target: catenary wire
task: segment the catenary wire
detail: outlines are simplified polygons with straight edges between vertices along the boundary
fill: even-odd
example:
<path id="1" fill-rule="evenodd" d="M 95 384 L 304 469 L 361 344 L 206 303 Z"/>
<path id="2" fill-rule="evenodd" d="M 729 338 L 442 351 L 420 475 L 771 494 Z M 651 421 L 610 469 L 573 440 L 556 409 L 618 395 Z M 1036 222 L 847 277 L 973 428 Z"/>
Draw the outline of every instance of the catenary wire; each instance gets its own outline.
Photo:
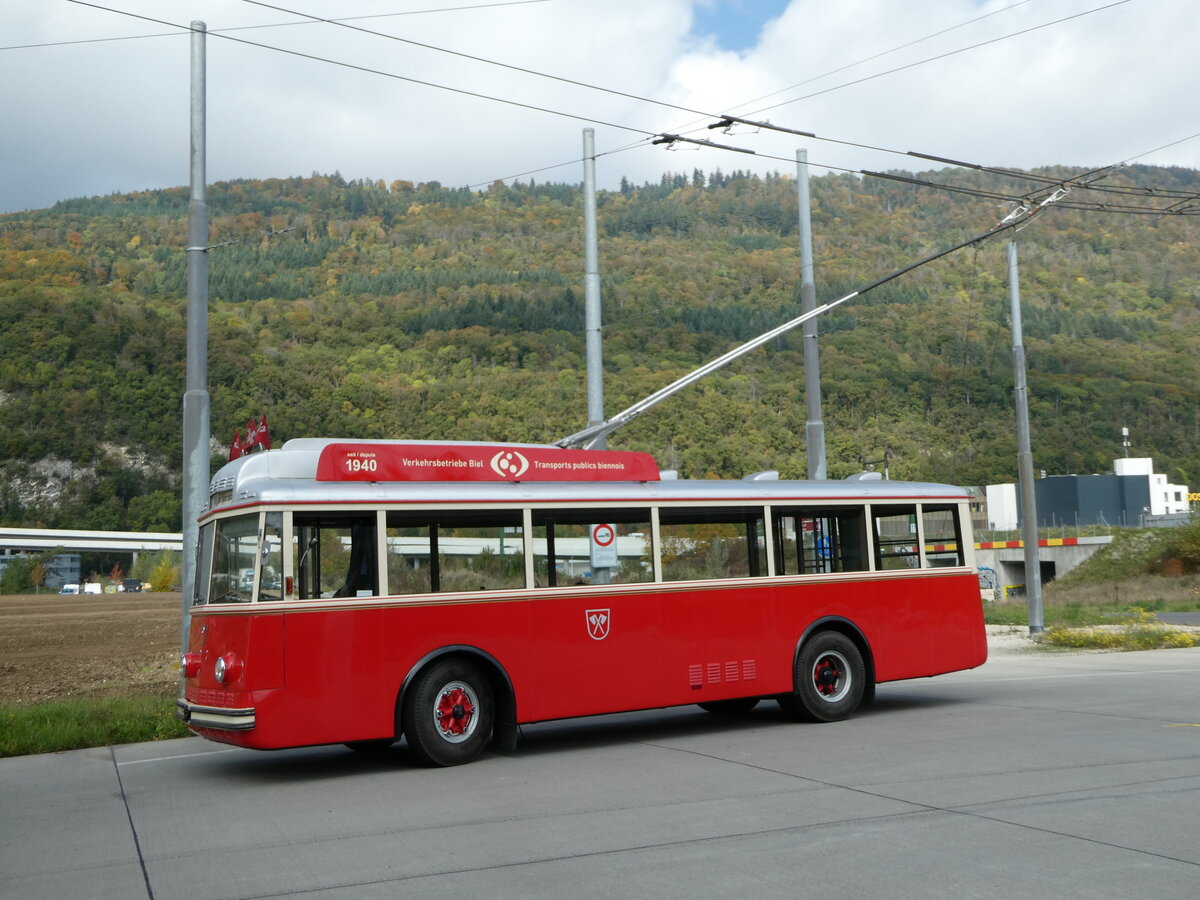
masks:
<path id="1" fill-rule="evenodd" d="M 1159 196 L 1177 201 L 1168 207 L 1140 206 L 1126 204 L 1058 202 L 1060 208 L 1153 215 L 1195 214 L 1192 209 L 1183 205 L 1200 198 L 1200 194 L 1192 192 L 1167 192 L 1162 189 L 1098 185 L 1080 180 L 1087 178 L 1098 180 L 1127 165 L 1130 159 L 1120 163 L 1086 171 L 1067 179 L 1033 176 L 1033 180 L 1042 182 L 1043 188 L 1021 194 L 1011 194 L 958 185 L 951 185 L 901 174 L 849 168 L 810 160 L 807 165 L 828 170 L 894 181 L 987 199 L 1019 204 L 1028 202 L 1040 194 L 1064 184 L 1070 184 L 1073 190 L 1124 193 L 1142 196 Z M 642 142 L 671 145 L 677 140 L 708 148 L 741 153 L 792 164 L 793 159 L 676 135 L 661 135 L 655 139 Z M 578 164 L 578 159 L 509 175 L 502 178 L 468 185 L 472 189 L 494 183 Z M 1026 173 L 978 166 L 947 160 L 941 161 L 1018 178 L 1024 177 Z M 1200 136 L 1198 133 L 1139 155 L 1143 156 Z M 597 158 L 631 149 L 626 147 L 595 154 Z M 923 158 L 938 159 L 919 154 Z"/>
<path id="2" fill-rule="evenodd" d="M 1011 5 L 940 30 L 853 62 L 845 64 L 822 74 L 809 77 L 796 83 L 738 104 L 739 107 L 751 105 L 805 85 L 831 76 L 838 73 L 883 57 L 990 17 L 1008 11 L 1031 1 L 1032 0 L 1019 0 Z M 688 129 L 697 123 L 691 122 L 671 129 L 677 131 Z"/>
<path id="3" fill-rule="evenodd" d="M 322 23 L 342 25 L 346 22 L 426 13 L 465 10 L 543 2 L 548 0 L 511 0 L 507 2 L 444 8 L 331 19 L 314 16 L 254 0 L 245 0 L 245 2 L 303 17 L 303 21 L 216 29 L 211 29 L 208 33 L 220 35 L 235 31 L 288 26 L 292 25 Z M 401 41 L 430 49 L 449 53 L 467 58 L 569 83 L 588 88 L 605 91 L 629 98 L 688 111 L 684 108 L 675 106 L 651 99 L 608 89 L 597 86 L 502 63 L 429 45 L 366 29 L 346 26 L 364 33 Z M 923 41 L 1024 4 L 1031 0 L 1020 0 L 1010 6 L 958 24 L 859 61 L 842 67 L 799 83 L 801 85 L 888 54 Z M 0 47 L 0 50 L 69 45 L 73 44 L 102 42 L 151 37 L 176 36 L 181 32 L 175 32 L 73 41 L 68 41 Z M 505 176 L 502 180 L 517 178 L 579 163 L 577 159 Z M 601 156 L 640 146 L 646 143 L 647 138 L 624 147 L 596 155 Z M 753 103 L 799 85 L 794 85 L 746 102 Z M 694 111 L 704 119 L 713 118 L 713 114 Z M 106 10 L 129 15 L 137 15 L 117 10 Z M 885 149 L 883 152 L 899 152 Z M 493 181 L 477 183 L 485 185 Z"/>
<path id="4" fill-rule="evenodd" d="M 514 107 L 590 123 L 654 137 L 654 132 L 630 126 L 490 95 L 384 71 L 370 67 L 253 41 L 220 33 L 213 34 L 220 39 L 340 67 L 365 73 L 377 75 L 474 98 L 500 103 Z M 66 0 L 73 4 L 177 28 L 186 33 L 196 30 L 189 26 L 81 0 Z"/>
<path id="5" fill-rule="evenodd" d="M 335 25 L 361 33 L 383 38 L 477 62 L 556 81 L 629 99 L 703 116 L 711 116 L 703 111 L 691 109 L 674 104 L 594 84 L 534 70 L 513 64 L 506 63 L 422 42 L 348 24 L 341 21 L 314 16 L 298 11 L 256 0 L 242 0 L 244 3 L 294 15 L 306 16 L 315 21 Z"/>
<path id="6" fill-rule="evenodd" d="M 834 91 L 935 61 L 1015 37 L 1025 35 L 1038 30 L 1128 3 L 1131 0 L 1114 0 L 1114 2 L 1003 36 L 994 38 L 901 66 L 827 88 L 796 98 L 751 111 L 746 115 L 754 115 Z"/>
<path id="7" fill-rule="evenodd" d="M 580 115 L 547 108 L 483 94 L 390 73 L 364 66 L 339 61 L 261 43 L 233 37 L 225 34 L 216 34 L 224 39 L 264 49 L 273 50 L 287 54 L 320 62 L 324 62 L 372 74 L 377 74 L 400 80 L 436 88 L 477 98 L 489 100 L 535 111 L 542 112 L 629 131 L 643 135 L 643 143 L 648 140 L 654 143 L 665 143 L 672 144 L 676 141 L 682 140 L 695 144 L 706 145 L 720 149 L 790 162 L 781 157 L 777 157 L 767 154 L 761 154 L 751 150 L 724 145 L 716 145 L 709 141 L 703 141 L 676 135 L 656 135 L 651 132 L 629 126 L 604 121 Z M 184 32 L 192 31 L 190 27 L 122 10 L 102 6 L 82 0 L 70 0 L 68 1 L 80 5 L 177 28 Z M 1116 211 L 1139 212 L 1159 215 L 1164 213 L 1163 208 L 1151 208 L 1124 206 L 1119 206 L 1111 204 L 1087 205 L 1068 204 L 1073 208 L 1092 208 Z M 764 127 L 772 127 L 778 130 L 801 134 L 820 140 L 829 140 L 835 143 L 850 144 L 856 146 L 868 146 L 834 139 L 821 138 L 813 134 L 769 125 L 769 123 L 762 123 Z M 841 167 L 813 163 L 822 168 L 843 171 L 852 171 L 877 177 L 892 177 L 883 173 L 867 172 L 860 170 L 852 170 Z M 931 182 L 922 182 L 927 186 L 956 191 L 962 193 L 972 193 L 969 189 L 941 185 Z M 1010 170 L 998 170 L 1000 174 L 1008 175 L 1019 178 L 1025 177 L 1025 173 L 1017 173 Z M 989 199 L 1004 199 L 1010 202 L 1019 203 L 1021 199 L 1005 196 L 994 196 Z M 1035 176 L 1034 180 L 1041 180 L 1045 184 L 1051 184 L 1058 183 L 1053 180 L 1046 181 L 1042 176 Z M 884 148 L 870 148 L 895 153 L 900 153 Z M 1118 5 L 1129 0 L 1118 0 L 1117 4 L 1109 4 L 1109 6 Z M 906 155 L 922 156 L 926 155 L 907 152 Z M 1187 212 L 1185 210 L 1169 210 L 1173 213 Z M 699 112 L 680 107 L 674 107 L 691 112 Z M 978 168 L 987 171 L 988 167 L 979 166 Z M 269 7 L 281 11 L 282 7 Z M 267 4 L 257 3 L 255 5 L 267 6 Z M 1109 7 L 1100 7 L 1092 12 Z M 1076 18 L 1085 12 L 1069 18 Z M 585 86 L 590 86 L 577 82 L 573 82 Z M 977 196 L 989 196 L 981 193 Z M 1191 199 L 1192 195 L 1187 195 L 1187 199 Z M 671 104 L 658 104 L 671 106 Z M 553 166 L 545 168 L 558 168 Z M 373 34 L 378 32 L 367 32 Z M 649 101 L 657 103 L 660 101 Z M 559 164 L 566 165 L 570 163 Z"/>
<path id="8" fill-rule="evenodd" d="M 552 0 L 503 0 L 505 1 L 452 7 L 436 8 L 346 17 L 328 21 L 343 22 L 449 12 L 453 12 L 550 2 Z M 42 48 L 154 38 L 180 36 L 178 31 L 138 35 L 131 35 L 14 45 L 0 47 L 0 51 L 24 49 Z M 311 18 L 306 18 L 302 21 L 269 23 L 256 25 L 238 26 L 208 30 L 210 34 L 315 24 Z"/>
<path id="9" fill-rule="evenodd" d="M 345 24 L 344 22 L 312 15 L 275 4 L 268 3 L 263 0 L 242 0 L 247 4 L 273 10 L 291 15 L 306 16 L 312 20 L 335 25 L 365 34 L 383 38 L 462 58 L 557 81 L 630 99 L 697 115 L 706 118 L 717 118 L 709 113 L 630 93 L 543 72 L 445 48 L 357 26 Z M 953 161 L 911 151 L 901 151 L 854 142 L 822 137 L 809 132 L 803 132 L 771 125 L 770 123 L 748 122 L 736 117 L 724 117 L 728 120 L 735 120 L 766 129 L 793 133 L 819 140 L 883 152 L 932 159 L 949 163 L 1033 181 L 1048 185 L 1056 183 L 1056 179 L 978 165 L 969 163 Z M 1007 36 L 1002 36 L 972 46 L 977 47 L 1003 40 L 1010 36 L 1026 34 L 1043 28 L 1129 2 L 1129 0 L 1118 0 L 1114 3 L 1019 31 Z M 940 31 L 895 49 L 900 49 L 947 32 L 1022 4 L 1029 0 L 1022 1 L 1005 8 Z M 910 68 L 923 62 L 941 58 L 973 47 L 968 47 L 899 68 Z M 539 169 L 534 171 L 544 171 L 548 168 L 555 168 L 572 164 L 568 162 Z M 643 145 L 644 141 L 639 141 L 630 146 L 630 148 Z M 510 175 L 500 181 L 530 173 L 521 173 L 521 175 Z M 858 63 L 853 63 L 843 68 L 847 68 Z M 483 184 L 494 183 L 494 179 Z M 746 152 L 737 149 L 736 152 Z"/>
<path id="10" fill-rule="evenodd" d="M 741 117 L 733 116 L 711 117 L 722 120 L 706 127 L 710 129 L 732 122 L 736 122 L 768 130 L 795 134 L 825 142 L 885 153 L 908 156 L 914 158 L 928 160 L 1000 175 L 1034 182 L 1047 186 L 1053 186 L 1061 180 L 1050 176 L 1041 175 L 1000 167 L 988 166 L 917 151 L 902 151 L 891 148 L 823 136 L 813 133 L 774 125 L 768 122 L 749 121 Z M 952 53 L 928 58 L 928 59 L 889 71 L 896 71 L 929 61 L 943 58 L 948 55 L 999 41 L 1011 36 L 1024 34 L 1066 21 L 1121 5 L 1130 0 L 1117 0 L 1117 2 L 1098 7 L 1036 26 L 997 38 L 954 51 Z M 1160 196 L 1174 196 L 1186 199 L 1200 199 L 1200 195 L 1193 192 L 1177 191 L 1166 189 L 1116 185 L 1101 185 L 1087 188 L 1094 191 L 1118 194 L 1126 194 Z M 1021 0 L 1021 2 L 997 11 L 976 18 L 917 40 L 896 49 L 900 49 L 904 46 L 909 46 L 935 36 L 942 34 L 991 15 L 994 15 L 1020 5 L 1028 0 Z M 647 143 L 646 138 L 598 155 L 598 156 L 621 152 L 643 146 Z M 532 171 L 534 173 L 577 164 L 581 160 L 574 160 L 542 167 Z M 507 176 L 487 182 L 481 182 L 477 184 L 487 184 L 492 183 L 496 180 L 507 180 L 511 178 L 517 178 L 532 173 L 524 172 Z M 861 172 L 861 170 L 849 170 L 841 167 L 821 165 L 820 167 L 840 171 L 850 171 Z M 688 111 L 687 109 L 653 100 L 648 101 L 652 103 Z M 646 99 L 623 93 L 620 95 L 636 99 Z M 748 151 L 739 148 L 725 148 L 744 153 Z M 871 58 L 875 58 L 894 51 L 886 51 Z M 570 83 L 584 86 L 590 86 L 583 83 L 573 81 Z M 244 0 L 259 5 L 264 5 L 255 0 Z M 848 68 L 858 63 L 853 63 L 841 68 Z M 655 138 L 648 143 L 660 143 Z M 885 72 L 871 77 L 879 77 L 879 75 L 890 74 Z M 815 76 L 811 81 L 824 76 Z M 531 72 L 527 68 L 520 71 Z M 1147 211 L 1143 207 L 1137 211 Z M 878 173 L 870 173 L 881 177 Z M 603 88 L 596 88 L 600 90 L 608 90 Z M 488 60 L 481 60 L 485 62 L 492 62 Z M 475 60 L 479 57 L 470 57 Z M 531 74 L 544 74 L 534 72 Z M 545 76 L 554 78 L 557 76 Z M 496 63 L 500 66 L 505 64 Z M 827 90 L 837 89 L 835 87 Z M 271 7 L 278 9 L 280 7 Z M 756 101 L 747 101 L 751 103 Z M 808 82 L 800 82 L 803 84 Z M 774 107 L 766 107 L 769 109 Z"/>
<path id="11" fill-rule="evenodd" d="M 357 70 L 372 74 L 377 74 L 426 86 L 511 105 L 535 111 L 542 112 L 629 131 L 643 135 L 643 139 L 633 146 L 639 145 L 648 140 L 658 143 L 664 142 L 651 132 L 615 123 L 607 122 L 589 117 L 484 94 L 398 75 L 367 67 L 260 43 L 232 37 L 226 34 L 216 33 L 219 37 L 248 45 L 271 50 Z M 308 15 L 297 11 L 255 0 L 243 0 L 250 4 L 294 15 L 303 16 L 309 20 L 338 25 L 368 34 L 413 44 L 426 48 L 543 77 L 550 78 L 583 87 L 620 95 L 629 98 L 704 116 L 716 118 L 715 116 L 696 110 L 592 85 L 539 72 L 441 48 L 346 24 L 337 21 Z M 884 152 L 929 158 L 929 154 L 921 154 L 910 151 L 899 151 L 852 142 L 829 138 L 824 138 L 808 132 L 802 132 L 765 123 L 750 123 L 738 118 L 737 120 L 768 129 L 794 133 L 820 140 Z M 192 30 L 188 27 L 129 12 L 101 6 L 81 0 L 69 0 L 76 4 L 167 25 L 171 25 L 184 31 Z M 1040 176 L 1031 176 L 1009 170 L 1001 170 L 954 161 L 959 165 L 966 165 L 985 171 L 991 171 L 1017 178 L 1024 178 L 1046 184 L 1052 184 L 1056 181 Z M 1074 18 L 1127 2 L 1129 0 L 1117 0 L 1117 2 L 1066 18 Z M 729 151 L 762 155 L 740 148 L 726 147 Z M 1056 23 L 1052 22 L 1016 33 L 1020 34 Z M 848 171 L 840 167 L 821 166 L 827 168 Z M 997 38 L 985 43 L 991 43 L 1005 38 Z M 712 143 L 690 140 L 694 143 Z M 738 117 L 725 117 L 727 121 Z M 548 168 L 557 168 L 557 165 Z"/>
<path id="12" fill-rule="evenodd" d="M 851 169 L 810 161 L 809 165 L 882 179 L 905 183 L 1021 205 L 1037 201 L 1038 195 L 1045 195 L 1067 185 L 1073 190 L 1099 190 L 1094 185 L 1083 179 L 1105 177 L 1119 167 L 1114 165 L 1086 171 L 1068 179 L 1057 179 L 1039 190 L 1021 194 L 1009 194 L 964 186 L 950 185 L 905 175 L 860 169 Z M 1171 207 L 1137 206 L 1125 204 L 1064 202 L 1060 200 L 1055 204 L 1061 208 L 1156 215 L 1192 215 L 1188 208 L 1176 209 Z M 663 135 L 654 142 L 665 144 L 681 141 L 719 150 L 734 151 L 776 161 L 794 163 L 793 159 L 676 135 Z"/>
<path id="13" fill-rule="evenodd" d="M 943 35 L 1026 4 L 1033 0 L 1019 0 L 1008 6 L 970 19 L 861 59 L 838 67 L 822 74 L 813 76 L 796 83 L 745 102 L 738 105 L 749 105 L 772 97 L 872 61 Z"/>

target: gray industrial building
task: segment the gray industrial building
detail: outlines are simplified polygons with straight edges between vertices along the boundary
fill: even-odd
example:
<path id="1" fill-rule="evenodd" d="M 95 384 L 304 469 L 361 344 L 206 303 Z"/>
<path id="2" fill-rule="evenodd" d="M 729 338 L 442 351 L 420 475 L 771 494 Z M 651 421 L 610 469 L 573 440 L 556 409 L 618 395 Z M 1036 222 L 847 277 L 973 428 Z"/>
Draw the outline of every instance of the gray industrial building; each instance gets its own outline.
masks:
<path id="1" fill-rule="evenodd" d="M 1179 524 L 1189 518 L 1190 496 L 1187 486 L 1169 484 L 1165 475 L 1153 473 L 1153 461 L 1149 458 L 1121 458 L 1114 460 L 1113 474 L 1047 476 L 1034 481 L 1038 527 L 1086 526 L 1135 527 Z M 988 528 L 1000 531 L 1019 528 L 1020 514 L 1019 493 L 1015 484 L 986 486 Z"/>

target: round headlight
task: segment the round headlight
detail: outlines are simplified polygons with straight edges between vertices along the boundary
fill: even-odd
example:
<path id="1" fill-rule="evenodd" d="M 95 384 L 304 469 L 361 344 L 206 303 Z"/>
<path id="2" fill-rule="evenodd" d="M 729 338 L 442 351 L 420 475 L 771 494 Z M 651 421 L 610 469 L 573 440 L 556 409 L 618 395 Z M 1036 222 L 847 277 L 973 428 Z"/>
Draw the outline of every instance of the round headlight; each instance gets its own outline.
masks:
<path id="1" fill-rule="evenodd" d="M 227 672 L 226 662 L 223 656 L 217 658 L 214 667 L 214 675 L 218 683 L 224 683 Z"/>

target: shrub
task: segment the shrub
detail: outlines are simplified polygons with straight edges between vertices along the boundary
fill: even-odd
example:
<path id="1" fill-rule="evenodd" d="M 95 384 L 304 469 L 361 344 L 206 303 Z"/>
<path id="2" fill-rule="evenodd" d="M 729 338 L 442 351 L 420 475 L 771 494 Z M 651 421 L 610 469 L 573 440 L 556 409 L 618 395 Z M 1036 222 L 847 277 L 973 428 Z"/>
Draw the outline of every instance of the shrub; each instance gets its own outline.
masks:
<path id="1" fill-rule="evenodd" d="M 1149 560 L 1147 565 L 1148 571 L 1175 576 L 1200 572 L 1200 518 L 1194 517 L 1187 525 L 1172 529 L 1167 532 L 1157 555 Z"/>

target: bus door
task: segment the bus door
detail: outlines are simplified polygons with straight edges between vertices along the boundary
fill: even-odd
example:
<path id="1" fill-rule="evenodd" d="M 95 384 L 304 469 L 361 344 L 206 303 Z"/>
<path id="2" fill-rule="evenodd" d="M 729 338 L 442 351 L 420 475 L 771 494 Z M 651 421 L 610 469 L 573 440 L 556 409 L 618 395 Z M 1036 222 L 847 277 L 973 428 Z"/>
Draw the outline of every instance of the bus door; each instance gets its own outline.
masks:
<path id="1" fill-rule="evenodd" d="M 785 678 L 790 665 L 790 651 L 784 650 L 776 624 L 771 584 L 768 580 L 763 507 L 685 507 L 660 507 L 659 526 L 663 588 L 658 603 L 665 623 L 661 646 L 673 703 L 706 702 L 769 692 L 765 678 Z"/>
<path id="2" fill-rule="evenodd" d="M 924 557 L 920 527 L 919 507 L 915 504 L 878 504 L 870 505 L 874 570 L 892 577 L 880 579 L 873 595 L 877 602 L 886 600 L 886 606 L 878 615 L 886 617 L 879 632 L 877 656 L 881 661 L 880 680 L 918 676 L 930 672 L 932 648 L 931 627 L 935 625 L 941 600 L 938 590 L 922 574 Z"/>
<path id="3" fill-rule="evenodd" d="M 654 593 L 637 589 L 638 584 L 652 585 L 654 578 L 650 509 L 569 509 L 534 510 L 532 514 L 535 594 L 530 623 L 537 659 L 530 661 L 537 673 L 537 689 L 527 698 L 518 696 L 519 716 L 538 719 L 591 714 L 660 705 L 664 670 L 660 605 Z M 608 552 L 593 556 L 593 543 Z M 615 565 L 595 566 L 592 559 L 610 563 L 615 558 Z"/>

